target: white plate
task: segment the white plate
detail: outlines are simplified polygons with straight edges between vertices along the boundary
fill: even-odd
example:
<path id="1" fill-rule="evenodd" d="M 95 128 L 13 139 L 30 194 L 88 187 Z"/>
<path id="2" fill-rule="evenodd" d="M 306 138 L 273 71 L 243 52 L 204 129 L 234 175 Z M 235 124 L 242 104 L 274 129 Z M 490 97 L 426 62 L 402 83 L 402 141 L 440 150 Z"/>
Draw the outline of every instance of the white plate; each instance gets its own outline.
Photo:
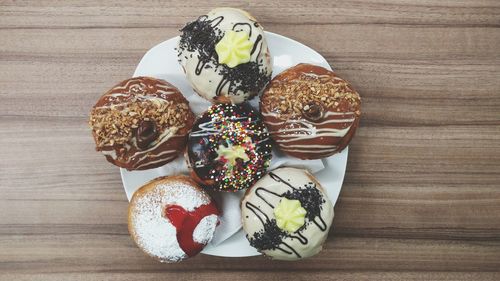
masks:
<path id="1" fill-rule="evenodd" d="M 175 50 L 179 37 L 175 37 L 156 45 L 145 54 L 134 72 L 134 76 L 149 76 L 164 79 L 176 86 L 186 96 L 196 95 L 186 79 L 182 69 L 177 61 L 177 54 Z M 326 68 L 331 69 L 327 61 L 318 53 L 312 49 L 292 39 L 270 32 L 265 32 L 270 52 L 273 57 L 273 76 L 299 63 L 309 63 L 322 66 Z M 330 200 L 335 204 L 339 195 L 345 172 L 348 151 L 347 147 L 343 152 L 322 160 L 325 168 L 321 171 L 314 174 L 326 189 Z M 202 252 L 209 255 L 229 257 L 235 257 L 254 256 L 259 254 L 248 242 L 241 228 L 237 233 L 218 245 L 208 244 Z M 123 184 L 129 200 L 135 190 L 150 180 L 173 172 L 161 168 L 131 172 L 124 169 L 120 169 Z M 222 193 L 221 196 L 235 196 L 234 193 Z"/>

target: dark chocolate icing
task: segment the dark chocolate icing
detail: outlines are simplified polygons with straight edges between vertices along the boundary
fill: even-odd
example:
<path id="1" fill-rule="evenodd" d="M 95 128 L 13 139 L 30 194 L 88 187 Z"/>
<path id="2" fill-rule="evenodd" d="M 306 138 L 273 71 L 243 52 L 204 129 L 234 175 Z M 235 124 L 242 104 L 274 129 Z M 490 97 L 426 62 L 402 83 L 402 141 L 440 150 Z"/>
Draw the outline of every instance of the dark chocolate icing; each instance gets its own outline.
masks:
<path id="1" fill-rule="evenodd" d="M 211 106 L 195 123 L 189 136 L 187 154 L 190 165 L 195 177 L 203 186 L 214 189 L 233 191 L 249 187 L 265 173 L 271 158 L 271 143 L 267 130 L 263 124 L 260 115 L 247 104 L 243 103 L 239 105 L 221 104 Z M 225 150 L 234 151 L 240 151 L 240 157 L 235 158 L 233 163 L 222 155 L 220 151 Z"/>

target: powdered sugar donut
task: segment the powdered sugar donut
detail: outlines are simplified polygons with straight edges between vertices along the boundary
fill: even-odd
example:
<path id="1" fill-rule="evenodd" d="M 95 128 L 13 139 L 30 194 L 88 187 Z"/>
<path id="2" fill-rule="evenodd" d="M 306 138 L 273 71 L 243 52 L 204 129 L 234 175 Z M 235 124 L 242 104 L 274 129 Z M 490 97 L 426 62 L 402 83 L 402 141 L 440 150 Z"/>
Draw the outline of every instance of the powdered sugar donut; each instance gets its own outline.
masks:
<path id="1" fill-rule="evenodd" d="M 218 221 L 219 212 L 214 202 L 207 193 L 197 186 L 197 184 L 188 177 L 179 175 L 179 176 L 162 177 L 155 179 L 143 186 L 135 192 L 129 204 L 128 221 L 129 231 L 135 242 L 144 252 L 162 262 L 178 262 L 198 254 L 213 237 Z"/>
<path id="2" fill-rule="evenodd" d="M 262 26 L 249 14 L 243 10 L 231 8 L 215 8 L 206 15 L 201 16 L 195 21 L 189 23 L 182 29 L 178 49 L 178 60 L 193 88 L 197 93 L 211 102 L 220 103 L 241 103 L 260 93 L 270 80 L 272 71 L 272 65 L 271 58 Z"/>

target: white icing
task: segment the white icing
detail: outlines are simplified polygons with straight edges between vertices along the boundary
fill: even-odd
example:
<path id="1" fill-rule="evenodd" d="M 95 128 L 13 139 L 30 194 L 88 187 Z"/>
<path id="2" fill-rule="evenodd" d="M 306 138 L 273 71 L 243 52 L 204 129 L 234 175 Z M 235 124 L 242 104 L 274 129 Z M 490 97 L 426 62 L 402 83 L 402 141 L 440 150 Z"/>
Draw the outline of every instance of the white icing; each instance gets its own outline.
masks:
<path id="1" fill-rule="evenodd" d="M 203 137 L 213 135 L 215 135 L 222 132 L 225 129 L 221 127 L 217 128 L 214 124 L 215 123 L 222 122 L 219 120 L 215 120 L 211 119 L 211 120 L 206 122 L 199 125 L 200 130 L 195 132 L 191 132 L 190 137 Z M 231 122 L 245 121 L 249 118 L 244 116 L 243 117 L 233 118 L 231 118 Z M 246 131 L 254 133 L 252 132 L 254 131 L 249 130 Z M 256 122 L 256 119 L 251 122 Z"/>
<path id="2" fill-rule="evenodd" d="M 336 151 L 337 147 L 338 146 L 334 146 L 328 149 L 310 149 L 306 148 L 302 149 L 295 149 L 286 147 L 282 148 L 283 151 L 288 152 L 308 153 L 316 153 L 320 154 L 333 152 Z"/>
<path id="3" fill-rule="evenodd" d="M 173 154 L 165 158 L 162 158 L 155 160 L 145 162 L 136 166 L 135 165 L 135 169 L 139 169 L 143 167 L 155 164 L 161 162 L 166 161 L 170 161 L 176 158 L 177 156 L 177 154 Z M 154 156 L 157 157 L 159 156 Z M 168 152 L 170 152 L 169 150 Z"/>
<path id="4" fill-rule="evenodd" d="M 286 146 L 289 148 L 308 148 L 323 149 L 330 148 L 333 146 L 329 145 L 322 145 L 304 144 L 291 144 Z"/>
<path id="5" fill-rule="evenodd" d="M 291 134 L 280 135 L 284 138 L 292 137 L 296 137 L 300 138 L 305 136 L 318 137 L 324 137 L 329 136 L 338 137 L 342 137 L 348 133 L 350 126 L 348 128 L 342 129 L 324 128 L 326 129 L 317 129 L 316 127 L 306 128 L 299 128 L 281 129 L 279 132 L 275 131 L 275 133 L 293 133 Z"/>
<path id="6" fill-rule="evenodd" d="M 175 135 L 178 129 L 175 127 L 171 127 L 165 130 L 159 137 L 155 145 L 150 148 L 146 150 L 140 150 L 136 151 L 133 155 L 129 156 L 129 159 L 132 159 L 136 157 L 140 157 L 135 163 L 134 170 L 150 164 L 164 161 L 176 158 L 179 152 L 175 150 L 167 150 L 163 151 L 158 154 L 151 154 L 151 151 L 154 151 L 157 147 L 166 142 L 172 138 L 181 137 L 186 137 L 182 135 Z M 110 156 L 115 160 L 117 159 L 117 155 L 115 150 L 103 150 L 102 153 Z M 145 163 L 140 163 L 147 158 L 151 159 L 166 155 L 169 157 L 163 157 L 159 159 L 152 161 L 148 161 Z M 136 143 L 135 137 L 131 142 L 136 146 L 135 141 Z M 130 149 L 129 145 L 126 149 Z"/>
<path id="7" fill-rule="evenodd" d="M 117 155 L 115 150 L 114 149 L 112 150 L 102 150 L 101 152 L 105 155 L 109 156 L 113 159 L 115 160 L 117 159 Z"/>
<path id="8" fill-rule="evenodd" d="M 313 124 L 320 125 L 338 123 L 347 123 L 355 121 L 355 118 L 352 118 L 348 119 L 340 119 L 326 120 L 323 122 L 312 122 L 301 120 L 292 120 L 286 121 L 271 122 L 269 121 L 265 123 L 268 125 L 275 125 L 294 124 L 299 124 L 305 126 Z"/>
<path id="9" fill-rule="evenodd" d="M 328 153 L 332 153 L 336 151 L 337 146 L 332 145 L 314 146 L 309 145 L 305 146 L 298 146 L 293 142 L 298 142 L 304 140 L 308 140 L 323 137 L 343 137 L 348 133 L 356 119 L 355 117 L 349 118 L 345 117 L 354 116 L 355 112 L 337 112 L 327 111 L 321 120 L 316 122 L 303 119 L 292 119 L 275 122 L 268 121 L 267 119 L 266 124 L 271 125 L 276 125 L 284 127 L 278 131 L 271 131 L 270 133 L 274 136 L 275 141 L 279 144 L 283 144 L 279 147 L 284 151 L 290 152 L 309 153 L 319 154 Z M 265 116 L 280 120 L 280 114 L 275 112 L 261 113 Z M 328 127 L 323 128 L 329 124 L 341 124 L 343 123 L 348 124 L 348 126 L 340 129 Z M 339 117 L 341 119 L 331 118 L 327 117 Z"/>
<path id="10" fill-rule="evenodd" d="M 280 135 L 281 138 L 287 138 L 285 139 L 276 139 L 275 141 L 279 143 L 285 143 L 298 141 L 310 139 L 314 139 L 318 137 L 341 137 L 345 136 L 351 127 L 351 126 L 348 127 L 344 129 L 323 129 L 320 134 L 313 133 L 310 130 L 308 135 L 306 130 L 306 133 L 302 134 L 294 134 Z M 278 132 L 270 132 L 273 133 L 280 133 Z"/>
<path id="11" fill-rule="evenodd" d="M 259 41 L 256 51 L 250 56 L 250 62 L 258 62 L 262 61 L 259 68 L 270 75 L 272 72 L 272 63 L 263 29 L 259 24 L 258 28 L 254 25 L 255 21 L 249 14 L 242 10 L 231 8 L 216 8 L 209 12 L 207 20 L 213 20 L 221 16 L 225 17 L 215 28 L 225 32 L 231 30 L 236 23 L 248 23 L 251 27 L 251 35 L 249 40 L 255 43 L 260 34 L 263 39 Z M 206 64 L 206 68 L 203 69 L 200 75 L 196 75 L 195 71 L 198 65 L 198 56 L 199 54 L 197 50 L 191 52 L 187 50 L 183 50 L 179 57 L 180 62 L 185 72 L 187 77 L 195 91 L 205 98 L 211 100 L 216 96 L 217 88 L 223 77 L 220 73 L 221 67 L 210 62 Z M 235 96 L 232 94 L 228 96 L 229 82 L 221 90 L 221 95 L 229 97 L 233 103 L 241 103 L 247 99 L 250 95 L 255 93 L 245 93 L 238 91 Z"/>
<path id="12" fill-rule="evenodd" d="M 356 113 L 352 112 L 341 112 L 329 111 L 325 113 L 324 117 L 335 116 L 349 115 L 353 115 Z M 275 117 L 279 117 L 280 115 L 280 113 L 274 112 L 262 112 L 262 115 L 267 116 Z"/>
<path id="13" fill-rule="evenodd" d="M 263 225 L 255 213 L 245 206 L 248 201 L 256 206 L 266 214 L 270 220 L 275 219 L 273 208 L 267 204 L 260 197 L 255 194 L 258 187 L 262 187 L 270 191 L 280 194 L 282 194 L 292 189 L 284 183 L 276 181 L 268 174 L 256 182 L 256 183 L 243 199 L 241 205 L 243 228 L 247 234 L 247 237 L 252 237 L 255 232 L 264 231 Z M 321 192 L 325 201 L 322 205 L 320 215 L 326 223 L 326 229 L 323 231 L 313 222 L 306 218 L 306 227 L 298 232 L 309 241 L 303 245 L 298 238 L 286 237 L 282 240 L 298 252 L 302 258 L 310 257 L 320 252 L 323 244 L 326 239 L 333 220 L 334 213 L 332 204 L 318 182 L 314 180 Z M 294 168 L 279 168 L 271 171 L 296 188 L 305 188 L 305 185 L 312 181 L 309 173 L 305 170 Z M 288 260 L 295 260 L 299 258 L 294 254 L 288 254 L 278 249 L 262 251 L 267 255 L 275 259 Z M 277 206 L 281 198 L 277 196 L 271 196 L 265 195 L 265 200 L 274 206 Z M 291 235 L 298 235 L 296 233 Z"/>

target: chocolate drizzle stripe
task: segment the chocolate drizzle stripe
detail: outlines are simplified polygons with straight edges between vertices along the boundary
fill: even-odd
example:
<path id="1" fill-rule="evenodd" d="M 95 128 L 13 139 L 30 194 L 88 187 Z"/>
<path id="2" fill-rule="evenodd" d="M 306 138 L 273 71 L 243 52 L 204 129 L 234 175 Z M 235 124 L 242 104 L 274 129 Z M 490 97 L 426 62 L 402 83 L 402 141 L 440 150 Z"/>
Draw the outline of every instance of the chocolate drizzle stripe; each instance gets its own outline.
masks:
<path id="1" fill-rule="evenodd" d="M 208 61 L 205 61 L 200 59 L 197 64 L 196 68 L 195 69 L 195 73 L 196 75 L 200 75 L 202 70 L 204 69 L 206 64 L 207 64 Z"/>
<path id="2" fill-rule="evenodd" d="M 216 89 L 216 96 L 220 96 L 224 87 L 225 87 L 228 82 L 231 82 L 225 77 L 223 77 L 219 83 Z M 228 93 L 228 95 L 231 88 L 231 83 L 229 87 Z"/>
<path id="3" fill-rule="evenodd" d="M 256 215 L 263 225 L 269 222 L 270 221 L 268 216 L 261 210 L 255 205 L 249 202 L 246 202 L 245 206 Z M 261 218 L 257 212 L 257 211 L 259 212 L 265 217 L 265 221 Z"/>
<path id="4" fill-rule="evenodd" d="M 316 219 L 313 220 L 314 224 L 322 231 L 324 231 L 328 228 L 327 227 L 326 223 L 321 216 L 318 216 L 319 220 L 320 219 L 322 226 L 316 221 Z"/>
<path id="5" fill-rule="evenodd" d="M 213 19 L 210 21 L 212 25 L 212 27 L 216 27 L 217 26 L 224 20 L 224 16 L 221 16 L 217 17 Z M 214 23 L 216 20 L 217 22 L 214 25 Z"/>
<path id="6" fill-rule="evenodd" d="M 303 235 L 302 233 L 298 232 L 296 232 L 297 236 L 293 235 L 290 235 L 291 238 L 295 238 L 298 239 L 301 244 L 306 245 L 308 243 L 308 239 L 304 236 Z"/>
<path id="7" fill-rule="evenodd" d="M 254 43 L 253 47 L 250 54 L 252 55 L 255 51 L 257 46 L 262 39 L 262 35 L 259 34 L 255 42 Z M 261 43 L 261 48 L 262 46 L 262 41 Z M 260 55 L 260 52 L 259 53 Z"/>
<path id="8" fill-rule="evenodd" d="M 267 201 L 264 197 L 263 195 L 259 194 L 259 191 L 262 191 L 276 196 L 281 198 L 284 196 L 279 194 L 265 189 L 261 187 L 260 187 L 256 189 L 255 194 L 260 198 L 268 205 L 272 208 L 274 209 L 274 206 Z"/>
<path id="9" fill-rule="evenodd" d="M 232 30 L 235 31 L 237 31 L 234 29 L 238 26 L 248 26 L 249 39 L 250 37 L 251 39 L 252 33 L 252 27 L 250 23 L 236 23 L 235 25 L 234 23 Z"/>
<path id="10" fill-rule="evenodd" d="M 282 242 L 282 244 L 292 251 L 292 252 L 288 252 L 283 249 L 280 247 L 276 248 L 281 250 L 288 254 L 292 254 L 293 251 L 293 253 L 299 258 L 301 258 L 301 255 L 297 253 L 297 251 L 292 247 L 284 242 Z"/>
<path id="11" fill-rule="evenodd" d="M 274 180 L 277 182 L 280 182 L 288 186 L 289 187 L 294 190 L 297 190 L 297 188 L 296 188 L 286 181 L 284 180 L 280 177 L 274 173 L 273 172 L 269 172 L 269 176 Z"/>

